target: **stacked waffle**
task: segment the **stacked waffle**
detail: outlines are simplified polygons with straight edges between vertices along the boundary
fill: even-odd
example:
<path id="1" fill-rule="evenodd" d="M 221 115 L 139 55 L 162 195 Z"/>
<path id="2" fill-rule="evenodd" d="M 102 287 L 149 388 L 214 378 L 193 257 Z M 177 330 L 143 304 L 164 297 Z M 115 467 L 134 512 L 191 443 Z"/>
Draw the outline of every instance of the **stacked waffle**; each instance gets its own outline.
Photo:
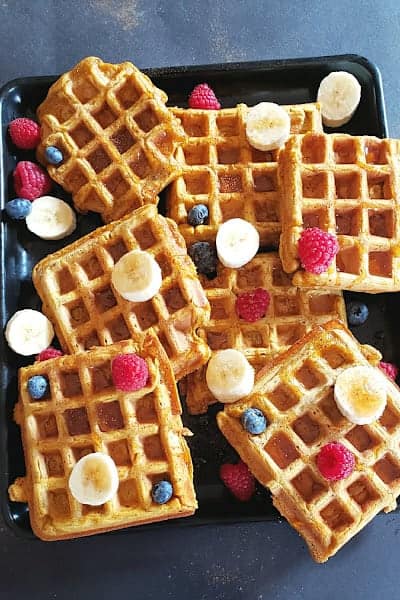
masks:
<path id="1" fill-rule="evenodd" d="M 231 269 L 219 265 L 216 278 L 210 280 L 200 275 L 211 309 L 210 319 L 206 325 L 199 329 L 199 334 L 213 352 L 225 349 L 233 348 L 243 353 L 256 372 L 263 367 L 267 359 L 282 352 L 299 339 L 314 326 L 336 317 L 346 321 L 345 305 L 341 292 L 318 289 L 302 290 L 292 285 L 290 276 L 283 272 L 281 263 L 276 252 L 259 254 L 247 264 L 239 269 Z M 237 298 L 240 294 L 262 287 L 267 289 L 271 298 L 269 307 L 265 315 L 254 323 L 245 322 L 236 312 L 235 305 Z M 206 368 L 203 367 L 187 377 L 187 392 L 186 401 L 188 409 L 192 414 L 203 413 L 216 399 L 206 385 Z"/>
<path id="2" fill-rule="evenodd" d="M 262 152 L 251 146 L 246 135 L 246 119 L 249 107 L 241 103 L 236 108 L 216 110 L 186 109 L 173 109 L 173 114 L 180 119 L 186 135 L 185 141 L 178 147 L 176 157 L 183 166 L 183 172 L 174 180 L 167 193 L 167 215 L 176 221 L 183 236 L 188 245 L 196 241 L 214 241 L 220 224 L 232 218 L 242 218 L 253 224 L 259 232 L 261 245 L 278 247 L 280 230 L 279 212 L 280 196 L 277 178 L 277 150 Z M 322 131 L 321 115 L 318 104 L 305 104 L 284 107 L 289 115 L 292 134 L 298 134 L 313 131 Z M 208 223 L 195 228 L 189 225 L 187 219 L 190 208 L 199 203 L 204 203 L 208 208 Z"/>
<path id="3" fill-rule="evenodd" d="M 344 370 L 357 367 L 376 369 L 380 354 L 356 342 L 347 329 L 342 289 L 376 292 L 400 290 L 399 144 L 392 140 L 323 134 L 319 104 L 283 106 L 290 137 L 283 149 L 260 149 L 248 142 L 249 106 L 217 110 L 166 108 L 167 96 L 132 64 L 110 65 L 88 57 L 54 83 L 38 111 L 43 136 L 37 153 L 52 178 L 71 194 L 77 210 L 99 212 L 106 225 L 42 260 L 33 270 L 33 281 L 64 351 L 70 355 L 41 362 L 20 371 L 20 397 L 14 414 L 22 429 L 27 474 L 10 487 L 11 499 L 28 501 L 33 529 L 43 540 L 71 537 L 190 514 L 196 509 L 190 456 L 184 439 L 176 383 L 185 377 L 188 411 L 200 415 L 219 398 L 207 376 L 209 366 L 227 349 L 238 352 L 257 381 L 250 394 L 232 399 L 218 415 L 218 426 L 261 483 L 270 488 L 275 505 L 304 536 L 316 561 L 325 561 L 381 509 L 392 509 L 400 489 L 400 452 L 394 443 L 400 424 L 400 394 L 394 384 L 387 385 L 386 409 L 367 427 L 353 424 L 339 412 L 334 399 L 335 382 Z M 262 250 L 237 267 L 216 260 L 214 269 L 195 268 L 187 253 L 199 242 L 214 252 L 221 226 L 241 218 L 254 228 Z M 117 490 L 100 505 L 89 505 L 75 495 L 70 481 L 81 459 L 102 453 L 115 464 Z M 337 238 L 338 250 L 325 272 L 307 273 L 299 254 L 299 240 L 306 229 L 314 227 Z M 322 447 L 338 441 L 354 454 L 358 465 L 347 480 L 331 483 L 318 470 L 315 459 Z M 149 297 L 128 296 L 116 282 L 117 266 L 132 255 L 144 257 L 148 268 L 139 275 L 126 267 L 125 276 L 139 287 L 150 271 L 159 274 L 159 282 Z M 136 355 L 147 363 L 149 376 L 139 389 L 120 389 L 112 376 L 113 362 L 120 355 Z M 260 290 L 269 301 L 255 319 L 246 317 L 238 306 Z M 266 428 L 256 433 L 245 428 L 243 413 L 256 409 Z M 47 395 L 37 400 L 29 392 L 29 381 L 38 375 L 48 383 Z M 189 213 L 199 204 L 206 206 L 207 218 L 201 223 L 190 222 Z M 157 213 L 158 194 L 171 182 L 166 192 L 167 218 Z M 46 150 L 53 145 L 63 154 L 59 164 L 47 164 Z M 162 483 L 169 492 L 161 503 L 153 488 Z M 225 382 L 229 389 L 236 376 L 232 368 Z"/>

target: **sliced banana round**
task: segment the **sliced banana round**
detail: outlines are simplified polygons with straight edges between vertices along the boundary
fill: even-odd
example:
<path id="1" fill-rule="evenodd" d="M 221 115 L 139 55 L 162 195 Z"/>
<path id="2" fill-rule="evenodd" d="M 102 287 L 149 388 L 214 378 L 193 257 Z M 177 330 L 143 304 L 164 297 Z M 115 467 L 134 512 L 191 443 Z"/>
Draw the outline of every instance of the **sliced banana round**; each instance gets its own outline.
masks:
<path id="1" fill-rule="evenodd" d="M 118 470 L 115 463 L 109 455 L 99 452 L 84 455 L 73 467 L 69 480 L 69 486 L 71 493 L 78 502 L 94 506 L 100 505 L 110 500 L 116 494 L 119 484 Z"/>
<path id="2" fill-rule="evenodd" d="M 206 380 L 208 388 L 217 400 L 224 403 L 232 403 L 246 396 L 251 392 L 254 385 L 254 370 L 246 358 L 240 351 L 233 349 L 226 349 L 214 353 L 208 364 L 206 374 Z"/>
<path id="3" fill-rule="evenodd" d="M 259 150 L 266 151 L 277 149 L 284 145 L 290 135 L 290 118 L 288 113 L 280 106 L 274 103 L 266 102 L 262 102 L 249 109 L 246 119 L 246 133 L 249 144 Z"/>
<path id="4" fill-rule="evenodd" d="M 52 196 L 42 196 L 32 202 L 32 208 L 30 213 L 26 218 L 26 224 L 29 230 L 40 238 L 47 240 L 56 240 L 61 239 L 71 234 L 76 229 L 76 217 L 75 213 L 67 203 L 62 200 Z"/>
<path id="5" fill-rule="evenodd" d="M 317 99 L 321 104 L 321 112 L 324 125 L 331 127 L 339 127 L 349 121 L 355 112 L 359 104 L 361 96 L 361 87 L 357 79 L 350 73 L 343 71 L 336 71 L 331 73 L 321 81 L 318 92 Z"/>
<path id="6" fill-rule="evenodd" d="M 247 221 L 239 218 L 235 218 L 227 221 L 219 227 L 216 238 L 216 248 L 218 257 L 220 261 L 225 267 L 232 268 L 240 268 L 251 260 L 255 255 L 259 248 L 259 234 L 255 227 Z"/>
<path id="7" fill-rule="evenodd" d="M 6 326 L 5 335 L 8 344 L 13 351 L 24 356 L 30 356 L 41 352 L 49 347 L 54 337 L 54 330 L 52 325 L 48 318 L 42 313 L 38 311 L 30 309 L 23 309 L 18 311 L 11 317 Z"/>
<path id="8" fill-rule="evenodd" d="M 154 258 L 150 253 L 139 250 L 134 250 L 122 256 L 115 265 L 111 275 L 112 284 L 120 295 L 127 300 L 133 302 L 144 302 L 152 298 L 160 289 L 162 282 L 162 273 L 160 267 Z"/>
<path id="9" fill-rule="evenodd" d="M 377 368 L 366 366 L 357 366 L 346 369 L 338 375 L 334 387 L 334 397 L 339 410 L 350 422 L 360 425 L 369 424 L 380 418 L 385 409 L 387 401 L 387 383 L 385 377 Z"/>

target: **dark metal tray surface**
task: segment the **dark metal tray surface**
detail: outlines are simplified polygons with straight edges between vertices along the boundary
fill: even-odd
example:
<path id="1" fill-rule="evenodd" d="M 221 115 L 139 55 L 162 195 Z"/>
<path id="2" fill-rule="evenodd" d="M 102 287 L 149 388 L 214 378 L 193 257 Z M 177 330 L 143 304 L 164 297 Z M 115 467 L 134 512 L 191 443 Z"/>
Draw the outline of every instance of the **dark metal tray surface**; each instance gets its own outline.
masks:
<path id="1" fill-rule="evenodd" d="M 303 103 L 315 101 L 320 80 L 331 71 L 344 70 L 354 74 L 362 85 L 361 102 L 355 116 L 341 131 L 357 135 L 367 134 L 385 137 L 387 133 L 381 82 L 378 70 L 367 60 L 356 55 L 345 55 L 319 58 L 152 69 L 146 71 L 156 84 L 167 92 L 170 106 L 187 106 L 187 97 L 196 84 L 206 81 L 215 91 L 223 107 L 231 107 L 242 101 L 252 106 L 261 101 L 272 101 L 281 104 Z M 233 522 L 274 519 L 279 518 L 267 491 L 259 486 L 252 500 L 246 503 L 238 502 L 223 485 L 218 474 L 220 465 L 225 462 L 236 462 L 237 456 L 219 432 L 214 416 L 221 406 L 215 405 L 204 416 L 183 415 L 184 422 L 195 434 L 189 439 L 195 471 L 195 483 L 200 507 L 193 517 L 175 521 L 174 525 Z M 9 221 L 2 209 L 1 236 L 1 324 L 3 330 L 7 321 L 16 310 L 23 308 L 40 309 L 40 302 L 31 280 L 32 267 L 42 258 L 101 225 L 98 215 L 78 215 L 78 225 L 74 234 L 63 240 L 50 242 L 39 239 L 21 225 Z M 19 357 L 9 349 L 4 337 L 0 336 L 2 383 L 0 405 L 0 504 L 7 523 L 11 526 L 16 534 L 27 537 L 33 536 L 30 526 L 27 505 L 10 502 L 7 493 L 7 486 L 25 472 L 20 432 L 12 418 L 13 408 L 17 399 L 17 368 L 32 362 L 32 358 Z M 35 160 L 33 152 L 16 151 L 7 136 L 7 126 L 12 119 L 22 116 L 35 117 L 36 108 L 44 98 L 55 77 L 31 77 L 12 81 L 5 85 L 0 93 L 0 112 L 2 128 L 0 143 L 0 185 L 1 207 L 15 196 L 12 184 L 12 172 L 19 159 Z M 382 352 L 385 360 L 399 362 L 395 331 L 399 321 L 395 294 L 369 295 L 347 293 L 345 298 L 361 298 L 369 306 L 370 316 L 366 323 L 353 330 L 362 343 L 371 343 Z M 68 200 L 68 195 L 55 184 L 52 194 Z M 160 209 L 162 213 L 164 204 L 161 197 Z M 173 522 L 156 526 L 172 526 Z"/>

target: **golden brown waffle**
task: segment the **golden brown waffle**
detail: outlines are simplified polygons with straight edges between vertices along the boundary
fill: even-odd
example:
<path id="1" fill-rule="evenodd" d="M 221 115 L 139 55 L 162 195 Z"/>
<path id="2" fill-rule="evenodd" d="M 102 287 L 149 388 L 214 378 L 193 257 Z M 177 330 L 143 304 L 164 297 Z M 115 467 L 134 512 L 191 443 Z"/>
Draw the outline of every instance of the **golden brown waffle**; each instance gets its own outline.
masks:
<path id="1" fill-rule="evenodd" d="M 265 364 L 266 360 L 286 349 L 300 338 L 315 325 L 337 318 L 346 322 L 346 311 L 342 293 L 337 291 L 299 289 L 292 286 L 291 277 L 284 273 L 277 253 L 259 254 L 241 269 L 231 269 L 218 265 L 217 279 L 209 280 L 204 276 L 199 276 L 211 306 L 211 320 L 197 332 L 213 351 L 232 348 L 242 351 L 256 372 Z M 253 323 L 249 323 L 238 317 L 235 308 L 236 297 L 240 294 L 261 287 L 270 293 L 270 303 L 266 316 Z M 190 414 L 200 414 L 206 411 L 209 405 L 217 401 L 209 390 L 205 380 L 206 367 L 202 367 L 187 377 L 187 388 L 186 403 Z"/>
<path id="2" fill-rule="evenodd" d="M 180 119 L 187 136 L 186 141 L 177 148 L 176 157 L 184 166 L 183 174 L 174 181 L 167 192 L 167 215 L 176 221 L 187 245 L 197 241 L 214 241 L 220 224 L 234 217 L 242 218 L 252 223 L 259 230 L 261 245 L 277 247 L 281 229 L 278 213 L 278 206 L 280 199 L 277 182 L 277 159 L 278 151 L 262 152 L 250 146 L 246 137 L 246 118 L 248 107 L 241 103 L 236 108 L 217 110 L 186 109 L 176 108 L 172 109 L 173 114 Z M 291 133 L 303 133 L 307 131 L 322 131 L 320 108 L 318 104 L 305 104 L 285 107 L 291 116 Z M 209 218 L 207 224 L 193 227 L 188 224 L 187 217 L 189 211 L 195 204 L 204 203 L 209 208 Z"/>
<path id="3" fill-rule="evenodd" d="M 397 140 L 382 140 L 372 137 L 353 137 L 342 134 L 307 134 L 302 137 L 291 137 L 279 158 L 279 178 L 282 190 L 281 214 L 282 232 L 280 243 L 280 254 L 285 272 L 296 272 L 293 278 L 294 285 L 309 287 L 321 286 L 362 291 L 373 293 L 400 290 L 400 152 Z M 309 227 L 316 227 L 337 235 L 340 248 L 338 255 L 324 274 L 314 275 L 301 270 L 297 251 L 298 241 L 303 229 Z"/>
<path id="4" fill-rule="evenodd" d="M 196 333 L 197 328 L 205 324 L 209 317 L 209 304 L 197 276 L 195 268 L 187 253 L 184 241 L 175 223 L 159 215 L 155 206 L 148 204 L 121 220 L 98 229 L 44 259 L 35 266 L 32 276 L 35 287 L 43 303 L 43 311 L 53 323 L 58 338 L 64 350 L 73 353 L 83 351 L 95 346 L 104 346 L 136 336 L 138 332 L 154 331 L 158 336 L 172 363 L 174 373 L 177 380 L 203 365 L 209 358 L 209 348 Z M 124 253 L 138 249 L 151 253 L 161 268 L 163 280 L 160 290 L 151 300 L 141 303 L 133 303 L 123 299 L 111 285 L 111 276 L 114 265 Z"/>
<path id="5" fill-rule="evenodd" d="M 197 507 L 192 478 L 192 465 L 189 451 L 184 437 L 185 431 L 180 417 L 181 409 L 172 371 L 166 355 L 156 337 L 148 334 L 135 341 L 129 341 L 79 354 L 48 360 L 20 369 L 19 376 L 19 400 L 15 410 L 15 418 L 21 427 L 26 467 L 26 477 L 17 479 L 9 489 L 11 500 L 28 502 L 32 528 L 37 536 L 46 541 L 83 536 L 124 527 L 190 515 Z M 68 480 L 73 467 L 81 457 L 92 452 L 101 452 L 110 455 L 118 468 L 119 486 L 116 496 L 101 506 L 91 506 L 79 503 L 70 493 Z M 137 353 L 146 360 L 149 370 L 149 379 L 146 387 L 136 392 L 125 392 L 115 389 L 112 381 L 110 364 L 114 356 L 122 353 Z M 44 375 L 49 382 L 49 394 L 43 400 L 32 400 L 27 389 L 27 380 L 34 375 Z M 159 505 L 152 501 L 151 493 L 152 485 L 166 478 L 173 484 L 174 495 L 168 503 Z"/>
<path id="6" fill-rule="evenodd" d="M 37 113 L 41 126 L 42 137 L 38 152 L 38 159 L 47 166 L 50 176 L 67 191 L 72 193 L 75 206 L 81 212 L 93 211 L 99 212 L 105 222 L 110 222 L 147 203 L 158 203 L 157 195 L 181 170 L 174 156 L 177 144 L 184 136 L 179 122 L 165 106 L 167 95 L 154 86 L 150 79 L 129 62 L 114 65 L 105 63 L 94 57 L 87 57 L 59 79 L 51 87 L 45 100 L 39 107 Z M 62 151 L 65 160 L 58 166 L 47 164 L 44 153 L 47 146 L 55 146 Z"/>
<path id="7" fill-rule="evenodd" d="M 252 393 L 244 400 L 228 406 L 217 417 L 221 431 L 247 464 L 257 479 L 271 490 L 273 503 L 304 538 L 314 559 L 323 563 L 370 521 L 382 509 L 387 512 L 396 508 L 396 498 L 400 492 L 400 456 L 399 441 L 400 419 L 400 389 L 388 379 L 388 392 L 387 405 L 382 417 L 371 425 L 354 425 L 340 414 L 333 397 L 333 386 L 337 376 L 351 366 L 369 364 L 360 345 L 343 324 L 336 321 L 314 329 L 285 353 L 268 363 L 260 373 Z M 348 478 L 335 482 L 329 482 L 319 474 L 315 461 L 319 448 L 332 441 L 339 441 L 350 449 L 356 460 L 355 470 Z M 264 433 L 253 436 L 245 431 L 240 422 L 242 411 L 249 407 L 256 407 L 262 410 L 269 423 Z"/>

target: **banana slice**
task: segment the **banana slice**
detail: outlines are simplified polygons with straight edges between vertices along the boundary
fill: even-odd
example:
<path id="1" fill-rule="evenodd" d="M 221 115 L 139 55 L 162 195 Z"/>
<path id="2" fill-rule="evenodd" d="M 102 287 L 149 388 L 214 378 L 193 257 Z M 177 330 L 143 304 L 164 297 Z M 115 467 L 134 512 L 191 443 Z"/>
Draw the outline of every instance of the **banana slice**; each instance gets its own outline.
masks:
<path id="1" fill-rule="evenodd" d="M 361 87 L 357 79 L 350 73 L 343 71 L 337 71 L 331 73 L 322 80 L 319 87 L 317 99 L 321 104 L 321 112 L 324 125 L 331 127 L 339 127 L 347 122 L 351 119 L 359 104 L 361 96 Z"/>
<path id="2" fill-rule="evenodd" d="M 254 385 L 254 370 L 242 353 L 234 349 L 228 349 L 215 352 L 208 363 L 206 374 L 206 380 L 208 388 L 218 401 L 225 403 L 232 403 L 248 395 L 251 391 Z"/>
<path id="3" fill-rule="evenodd" d="M 69 480 L 69 486 L 71 493 L 78 502 L 89 505 L 96 506 L 103 504 L 108 501 L 116 494 L 119 484 L 118 470 L 114 462 L 110 456 L 100 452 L 96 452 L 87 455 L 81 458 L 73 467 Z"/>
<path id="4" fill-rule="evenodd" d="M 54 337 L 54 330 L 52 324 L 45 315 L 38 311 L 30 309 L 23 309 L 15 313 L 8 322 L 5 331 L 5 336 L 8 344 L 13 351 L 24 356 L 30 356 L 39 353 L 49 347 Z"/>
<path id="5" fill-rule="evenodd" d="M 338 375 L 334 388 L 334 397 L 337 405 L 341 413 L 352 423 L 362 425 L 371 423 L 379 419 L 384 412 L 387 400 L 387 383 L 384 376 L 376 368 L 365 366 L 355 366 L 347 369 Z"/>
<path id="6" fill-rule="evenodd" d="M 150 253 L 139 250 L 134 250 L 122 256 L 113 269 L 111 278 L 113 286 L 122 297 L 132 302 L 143 302 L 152 298 L 160 289 L 162 282 L 162 273 L 160 267 L 154 258 Z"/>
<path id="7" fill-rule="evenodd" d="M 219 227 L 216 238 L 216 248 L 218 257 L 220 261 L 225 267 L 232 268 L 240 268 L 251 260 L 257 252 L 259 247 L 259 234 L 255 227 L 247 221 L 239 218 L 235 218 L 227 221 Z"/>
<path id="8" fill-rule="evenodd" d="M 76 217 L 74 212 L 68 204 L 62 200 L 51 196 L 42 196 L 32 202 L 32 209 L 30 213 L 26 218 L 26 224 L 29 230 L 40 238 L 47 240 L 56 240 L 61 239 L 71 234 L 76 229 Z"/>
<path id="9" fill-rule="evenodd" d="M 290 118 L 287 112 L 277 104 L 268 102 L 262 102 L 249 109 L 246 120 L 246 133 L 249 144 L 259 150 L 264 151 L 277 149 L 284 145 L 290 135 Z"/>

